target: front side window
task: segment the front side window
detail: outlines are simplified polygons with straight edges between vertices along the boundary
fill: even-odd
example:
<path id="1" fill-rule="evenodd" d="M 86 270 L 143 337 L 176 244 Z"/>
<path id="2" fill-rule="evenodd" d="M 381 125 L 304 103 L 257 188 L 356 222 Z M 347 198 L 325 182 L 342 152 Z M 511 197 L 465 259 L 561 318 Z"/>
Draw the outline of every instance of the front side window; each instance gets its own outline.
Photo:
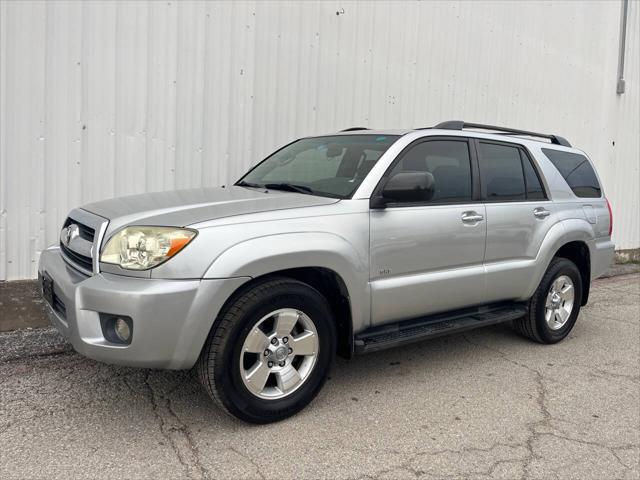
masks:
<path id="1" fill-rule="evenodd" d="M 525 200 L 525 183 L 519 149 L 514 147 L 498 144 L 479 142 L 479 162 L 481 178 L 485 188 L 485 192 L 486 199 L 492 201 L 521 200 Z"/>
<path id="2" fill-rule="evenodd" d="M 390 171 L 389 178 L 399 173 L 406 172 L 429 172 L 434 178 L 434 192 L 430 202 L 440 203 L 459 202 L 467 202 L 472 200 L 472 182 L 469 150 L 467 141 L 445 140 L 430 140 L 416 145 L 406 152 Z"/>
<path id="3" fill-rule="evenodd" d="M 283 148 L 266 159 L 243 177 L 236 185 L 296 191 L 303 193 L 340 198 L 348 198 L 352 195 L 381 156 L 399 137 L 395 135 L 373 135 L 369 134 L 357 135 L 353 134 L 305 138 L 297 141 Z"/>
<path id="4" fill-rule="evenodd" d="M 575 153 L 543 148 L 543 152 L 559 171 L 575 195 L 582 198 L 598 198 L 602 196 L 601 189 L 596 174 L 588 159 L 583 155 Z"/>

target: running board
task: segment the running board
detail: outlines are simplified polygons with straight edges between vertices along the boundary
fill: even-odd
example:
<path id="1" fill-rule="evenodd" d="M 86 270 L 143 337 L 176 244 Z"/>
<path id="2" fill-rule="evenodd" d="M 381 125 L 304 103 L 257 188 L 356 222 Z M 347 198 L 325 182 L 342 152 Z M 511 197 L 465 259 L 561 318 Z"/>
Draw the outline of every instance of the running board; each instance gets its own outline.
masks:
<path id="1" fill-rule="evenodd" d="M 523 317 L 527 312 L 527 307 L 520 303 L 503 303 L 496 305 L 492 305 L 434 315 L 370 328 L 356 335 L 354 342 L 354 349 L 356 354 L 362 354 L 455 333 L 514 320 Z"/>

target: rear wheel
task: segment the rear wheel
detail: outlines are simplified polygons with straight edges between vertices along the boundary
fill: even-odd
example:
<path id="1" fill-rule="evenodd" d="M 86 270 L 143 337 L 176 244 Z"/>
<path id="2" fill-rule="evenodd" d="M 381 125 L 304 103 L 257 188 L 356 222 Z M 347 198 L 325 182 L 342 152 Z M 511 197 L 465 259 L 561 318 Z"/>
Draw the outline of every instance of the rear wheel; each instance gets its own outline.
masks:
<path id="1" fill-rule="evenodd" d="M 214 326 L 204 347 L 198 363 L 199 376 L 208 393 L 227 412 L 243 420 L 254 423 L 266 423 L 281 420 L 296 413 L 307 405 L 318 393 L 325 381 L 335 353 L 335 331 L 330 308 L 322 295 L 310 286 L 292 279 L 278 278 L 259 282 L 237 297 L 225 310 Z"/>
<path id="2" fill-rule="evenodd" d="M 550 344 L 558 342 L 565 338 L 575 325 L 580 309 L 582 297 L 582 284 L 580 272 L 575 264 L 566 258 L 554 258 L 543 277 L 537 290 L 529 302 L 529 313 L 524 317 L 513 322 L 514 326 L 520 334 L 537 342 Z"/>

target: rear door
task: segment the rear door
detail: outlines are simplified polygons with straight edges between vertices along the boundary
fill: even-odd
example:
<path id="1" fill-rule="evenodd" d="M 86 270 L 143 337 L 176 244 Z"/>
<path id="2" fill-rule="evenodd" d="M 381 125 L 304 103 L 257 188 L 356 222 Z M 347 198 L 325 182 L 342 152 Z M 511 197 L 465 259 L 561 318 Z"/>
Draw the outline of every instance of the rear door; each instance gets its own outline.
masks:
<path id="1" fill-rule="evenodd" d="M 481 183 L 482 197 L 486 206 L 487 236 L 484 264 L 486 272 L 486 301 L 491 302 L 519 298 L 529 286 L 534 269 L 536 257 L 547 232 L 556 221 L 554 208 L 544 188 L 538 169 L 529 153 L 523 146 L 513 143 L 482 140 L 476 140 Z"/>
<path id="2" fill-rule="evenodd" d="M 483 303 L 484 287 L 483 261 L 486 231 L 484 206 L 480 200 L 477 178 L 477 164 L 473 160 L 473 146 L 469 139 L 458 137 L 431 137 L 410 145 L 398 157 L 382 180 L 380 187 L 396 173 L 412 171 L 428 171 L 434 176 L 434 195 L 429 202 L 388 204 L 385 209 L 370 211 L 370 272 L 372 307 L 372 324 L 375 325 Z"/>

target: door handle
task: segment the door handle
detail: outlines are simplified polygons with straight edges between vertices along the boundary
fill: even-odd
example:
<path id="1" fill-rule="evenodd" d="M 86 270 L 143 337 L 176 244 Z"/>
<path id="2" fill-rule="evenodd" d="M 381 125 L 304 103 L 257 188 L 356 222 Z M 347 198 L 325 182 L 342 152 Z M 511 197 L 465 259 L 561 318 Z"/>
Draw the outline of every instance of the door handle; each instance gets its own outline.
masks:
<path id="1" fill-rule="evenodd" d="M 476 213 L 478 212 L 472 211 L 465 211 L 467 212 L 463 212 L 461 216 L 462 222 L 467 223 L 473 223 L 481 221 L 484 219 L 483 215 Z"/>
<path id="2" fill-rule="evenodd" d="M 541 219 L 549 216 L 551 213 L 550 211 L 542 207 L 538 207 L 533 210 L 533 215 L 537 218 Z"/>

